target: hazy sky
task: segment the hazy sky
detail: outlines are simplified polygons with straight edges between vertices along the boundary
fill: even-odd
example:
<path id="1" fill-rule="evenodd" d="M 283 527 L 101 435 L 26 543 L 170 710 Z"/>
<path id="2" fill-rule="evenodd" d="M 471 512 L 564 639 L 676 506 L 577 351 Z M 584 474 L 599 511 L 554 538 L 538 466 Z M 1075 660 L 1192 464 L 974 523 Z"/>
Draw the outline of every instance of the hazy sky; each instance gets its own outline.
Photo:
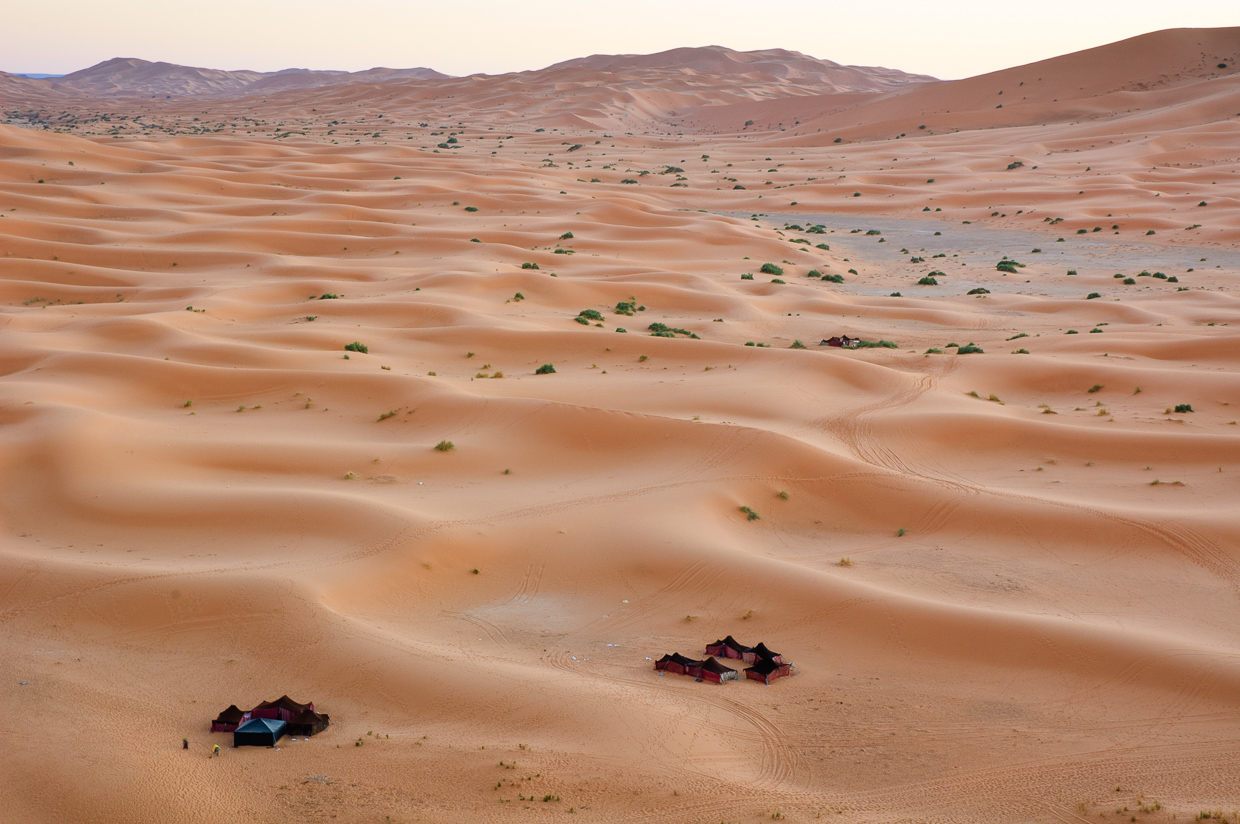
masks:
<path id="1" fill-rule="evenodd" d="M 946 78 L 969 76 L 1095 46 L 1162 28 L 1240 26 L 1239 0 L 1038 0 L 844 0 L 434 0 L 0 0 L 0 70 L 27 73 L 67 73 L 119 55 L 212 68 L 270 70 L 293 67 L 358 70 L 379 66 L 398 68 L 428 66 L 455 75 L 536 69 L 569 58 L 598 53 L 648 53 L 681 46 L 721 45 L 742 50 L 781 47 L 846 64 L 879 65 Z"/>

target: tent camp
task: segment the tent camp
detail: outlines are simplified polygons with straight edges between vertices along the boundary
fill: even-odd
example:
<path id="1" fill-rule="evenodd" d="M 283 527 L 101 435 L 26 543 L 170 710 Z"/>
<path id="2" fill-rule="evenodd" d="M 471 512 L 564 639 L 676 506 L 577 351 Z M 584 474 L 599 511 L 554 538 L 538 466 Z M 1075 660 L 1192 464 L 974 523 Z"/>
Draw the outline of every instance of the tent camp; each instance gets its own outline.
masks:
<path id="1" fill-rule="evenodd" d="M 705 650 L 707 655 L 712 656 L 716 656 L 738 660 L 742 660 L 745 653 L 750 651 L 751 648 L 742 645 L 730 635 L 725 638 L 707 646 Z"/>
<path id="2" fill-rule="evenodd" d="M 251 719 L 238 727 L 234 732 L 234 747 L 249 746 L 273 746 L 286 733 L 287 727 L 286 721 L 260 717 Z"/>
<path id="3" fill-rule="evenodd" d="M 721 683 L 728 680 L 735 680 L 739 678 L 739 673 L 734 669 L 720 663 L 714 656 L 708 658 L 701 664 L 698 676 L 704 680 L 714 683 Z"/>
<path id="4" fill-rule="evenodd" d="M 210 731 L 213 732 L 232 732 L 236 730 L 238 726 L 249 719 L 249 714 L 240 710 L 235 704 L 229 706 L 226 710 L 222 711 L 216 719 L 212 721 Z"/>
<path id="5" fill-rule="evenodd" d="M 763 659 L 768 659 L 778 663 L 783 663 L 783 659 L 781 654 L 772 651 L 762 642 L 752 648 L 751 652 L 742 659 L 749 663 L 753 663 Z"/>
<path id="6" fill-rule="evenodd" d="M 314 712 L 315 708 L 313 702 L 303 704 L 293 701 L 288 695 L 284 695 L 274 701 L 263 701 L 250 712 L 254 718 L 261 718 L 276 719 L 287 722 L 297 715 L 307 710 Z"/>
<path id="7" fill-rule="evenodd" d="M 330 722 L 329 716 L 325 714 L 320 714 L 311 710 L 304 710 L 287 722 L 287 730 L 290 735 L 313 736 L 327 727 Z"/>
<path id="8" fill-rule="evenodd" d="M 675 652 L 670 655 L 665 655 L 655 662 L 655 670 L 670 672 L 677 674 L 696 676 L 702 664 L 700 660 L 690 659 Z"/>
<path id="9" fill-rule="evenodd" d="M 765 658 L 760 660 L 752 666 L 745 669 L 746 678 L 763 682 L 768 685 L 779 678 L 790 675 L 790 665 L 777 662 L 769 658 Z"/>

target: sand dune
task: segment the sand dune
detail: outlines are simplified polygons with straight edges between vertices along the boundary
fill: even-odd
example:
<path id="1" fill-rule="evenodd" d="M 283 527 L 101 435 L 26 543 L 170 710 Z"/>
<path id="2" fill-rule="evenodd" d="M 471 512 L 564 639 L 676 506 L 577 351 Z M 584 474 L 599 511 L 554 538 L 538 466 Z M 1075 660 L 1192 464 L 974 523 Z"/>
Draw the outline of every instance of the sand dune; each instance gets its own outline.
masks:
<path id="1" fill-rule="evenodd" d="M 426 80 L 376 79 L 250 95 L 271 77 L 182 99 L 114 99 L 115 86 L 64 92 L 0 77 L 8 125 L 0 126 L 0 662 L 0 790 L 4 821 L 511 821 L 568 813 L 601 821 L 1175 821 L 1240 807 L 1239 515 L 1240 419 L 1240 250 L 1234 30 L 1168 32 L 951 84 L 868 69 L 866 91 L 829 91 L 854 69 L 779 51 L 678 50 L 654 56 L 598 56 L 519 75 Z M 331 713 L 333 725 L 312 739 L 209 757 L 215 713 L 286 694 Z M 791 679 L 714 685 L 653 672 L 651 660 L 672 650 L 693 656 L 727 633 L 780 651 L 797 666 Z M 842 332 L 892 346 L 843 351 L 817 344 Z M 181 83 L 179 70 L 145 67 L 149 83 Z M 1029 100 L 994 109 L 993 87 Z"/>

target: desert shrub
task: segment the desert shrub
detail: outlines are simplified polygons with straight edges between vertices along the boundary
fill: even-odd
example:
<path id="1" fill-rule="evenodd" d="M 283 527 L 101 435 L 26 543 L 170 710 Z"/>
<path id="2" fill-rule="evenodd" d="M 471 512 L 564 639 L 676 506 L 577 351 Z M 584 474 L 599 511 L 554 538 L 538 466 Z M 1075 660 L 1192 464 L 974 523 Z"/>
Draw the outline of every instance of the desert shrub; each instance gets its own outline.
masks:
<path id="1" fill-rule="evenodd" d="M 807 272 L 807 277 L 814 278 L 818 278 L 822 277 L 822 273 L 816 269 L 812 269 Z"/>
<path id="2" fill-rule="evenodd" d="M 1101 297 L 1101 293 L 1093 292 L 1087 295 L 1086 299 L 1097 299 Z"/>
<path id="3" fill-rule="evenodd" d="M 857 348 L 882 348 L 895 349 L 899 347 L 895 342 L 888 340 L 872 341 L 862 340 L 857 344 Z"/>
<path id="4" fill-rule="evenodd" d="M 569 231 L 561 235 L 559 239 L 564 240 L 573 239 L 574 237 L 573 232 Z"/>
<path id="5" fill-rule="evenodd" d="M 958 348 L 958 354 L 965 354 L 984 353 L 983 349 L 973 343 L 968 344 Z"/>
<path id="6" fill-rule="evenodd" d="M 670 327 L 660 322 L 656 322 L 649 325 L 648 330 L 654 336 L 674 338 L 678 334 L 686 336 L 695 339 L 700 339 L 697 335 L 688 330 L 674 327 Z"/>
<path id="7" fill-rule="evenodd" d="M 760 516 L 758 513 L 748 506 L 740 506 L 739 511 L 745 514 L 749 521 L 759 520 Z"/>
<path id="8" fill-rule="evenodd" d="M 621 182 L 623 184 L 631 185 L 633 184 L 637 184 L 638 181 L 634 179 L 622 179 Z"/>
<path id="9" fill-rule="evenodd" d="M 845 281 L 842 275 L 833 273 L 830 273 L 822 276 L 822 280 L 824 281 L 841 284 Z"/>
<path id="10" fill-rule="evenodd" d="M 464 211 L 471 212 L 477 212 L 478 208 L 474 206 L 466 206 L 465 208 L 464 206 Z"/>
<path id="11" fill-rule="evenodd" d="M 556 372 L 554 365 L 549 363 L 546 363 L 534 370 L 536 375 L 553 374 Z"/>
<path id="12" fill-rule="evenodd" d="M 938 286 L 938 281 L 934 277 L 930 276 L 926 276 L 919 279 L 916 285 L 931 286 Z"/>
<path id="13" fill-rule="evenodd" d="M 334 293 L 324 293 L 317 299 L 322 300 L 333 299 L 337 299 L 340 297 Z"/>
<path id="14" fill-rule="evenodd" d="M 1174 407 L 1174 412 L 1179 413 L 1190 413 L 1195 412 L 1190 404 L 1179 404 Z"/>
<path id="15" fill-rule="evenodd" d="M 537 270 L 540 268 L 538 263 L 534 262 L 523 262 L 521 265 L 521 269 L 526 270 Z"/>
<path id="16" fill-rule="evenodd" d="M 590 321 L 583 317 L 579 316 L 573 319 L 580 324 L 589 326 Z"/>
<path id="17" fill-rule="evenodd" d="M 806 347 L 801 340 L 797 339 L 792 342 L 789 348 L 792 349 L 806 349 Z"/>
<path id="18" fill-rule="evenodd" d="M 454 449 L 454 444 L 450 441 L 446 440 L 442 440 L 435 445 L 434 450 L 442 452 L 446 452 Z"/>
<path id="19" fill-rule="evenodd" d="M 786 282 L 785 281 L 779 278 L 774 278 L 769 282 L 777 284 L 783 284 Z"/>
<path id="20" fill-rule="evenodd" d="M 595 321 L 603 321 L 603 316 L 599 311 L 594 309 L 584 309 L 579 313 L 579 317 Z"/>
<path id="21" fill-rule="evenodd" d="M 1100 391 L 1104 388 L 1103 385 L 1095 384 L 1086 391 L 1089 393 L 1096 393 Z"/>
<path id="22" fill-rule="evenodd" d="M 1019 161 L 1015 161 L 1007 166 L 1007 170 L 1011 170 L 1022 167 L 1024 166 L 1023 162 Z"/>
<path id="23" fill-rule="evenodd" d="M 996 266 L 996 271 L 1011 273 L 1017 273 L 1017 268 L 1024 268 L 1025 265 L 1013 260 L 1009 260 L 1005 259 L 1000 261 Z"/>
<path id="24" fill-rule="evenodd" d="M 983 287 L 978 287 L 969 291 L 967 294 L 970 295 L 988 294 L 991 292 L 989 290 Z"/>
<path id="25" fill-rule="evenodd" d="M 937 348 L 930 348 L 926 350 L 925 354 L 942 354 L 944 350 Z"/>
<path id="26" fill-rule="evenodd" d="M 348 351 L 356 352 L 364 354 L 368 354 L 368 348 L 365 344 L 355 341 L 344 346 L 344 349 Z"/>
<path id="27" fill-rule="evenodd" d="M 751 273 L 741 274 L 740 278 L 743 280 L 754 280 L 754 275 Z"/>
<path id="28" fill-rule="evenodd" d="M 767 262 L 762 265 L 759 271 L 764 274 L 775 276 L 782 276 L 784 272 L 783 268 L 773 263 Z"/>

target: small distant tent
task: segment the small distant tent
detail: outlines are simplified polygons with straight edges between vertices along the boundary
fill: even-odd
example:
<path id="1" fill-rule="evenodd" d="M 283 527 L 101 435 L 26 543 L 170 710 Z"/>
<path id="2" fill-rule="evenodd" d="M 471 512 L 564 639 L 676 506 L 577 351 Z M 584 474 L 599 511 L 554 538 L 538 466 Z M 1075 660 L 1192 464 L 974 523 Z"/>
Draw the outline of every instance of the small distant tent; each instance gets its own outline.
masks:
<path id="1" fill-rule="evenodd" d="M 705 651 L 707 655 L 721 657 L 738 660 L 742 660 L 745 653 L 750 651 L 750 648 L 742 645 L 730 635 L 725 638 L 707 646 Z"/>
<path id="2" fill-rule="evenodd" d="M 291 735 L 312 736 L 324 730 L 329 725 L 330 721 L 328 714 L 320 714 L 312 710 L 304 710 L 287 722 L 287 732 Z"/>
<path id="3" fill-rule="evenodd" d="M 745 669 L 746 678 L 763 682 L 768 685 L 779 678 L 790 676 L 790 665 L 777 662 L 769 658 L 765 658 L 760 660 L 752 666 Z"/>
<path id="4" fill-rule="evenodd" d="M 247 746 L 273 746 L 287 732 L 287 723 L 283 720 L 258 717 L 241 724 L 234 732 L 234 747 Z"/>
<path id="5" fill-rule="evenodd" d="M 670 655 L 665 655 L 655 662 L 655 669 L 684 675 L 695 675 L 703 662 L 683 656 L 675 652 Z"/>
<path id="6" fill-rule="evenodd" d="M 222 711 L 216 719 L 212 721 L 210 731 L 213 732 L 232 732 L 236 730 L 240 724 L 249 719 L 249 714 L 241 710 L 234 704 L 229 706 L 226 710 Z"/>
<path id="7" fill-rule="evenodd" d="M 287 722 L 300 713 L 307 710 L 313 712 L 315 708 L 313 702 L 303 704 L 293 701 L 288 695 L 284 695 L 274 701 L 265 701 L 256 706 L 251 712 L 252 716 L 256 718 L 264 718 L 281 720 Z"/>
<path id="8" fill-rule="evenodd" d="M 725 681 L 739 679 L 738 671 L 720 663 L 715 657 L 711 656 L 701 664 L 698 676 L 703 680 L 715 683 L 721 683 Z"/>
<path id="9" fill-rule="evenodd" d="M 752 649 L 751 654 L 744 659 L 747 663 L 754 663 L 759 660 L 768 659 L 778 663 L 783 663 L 783 659 L 781 654 L 771 651 L 762 641 Z"/>
<path id="10" fill-rule="evenodd" d="M 821 341 L 820 345 L 835 347 L 856 348 L 860 342 L 860 338 L 852 338 L 846 335 L 841 336 L 834 336 L 828 339 Z"/>

